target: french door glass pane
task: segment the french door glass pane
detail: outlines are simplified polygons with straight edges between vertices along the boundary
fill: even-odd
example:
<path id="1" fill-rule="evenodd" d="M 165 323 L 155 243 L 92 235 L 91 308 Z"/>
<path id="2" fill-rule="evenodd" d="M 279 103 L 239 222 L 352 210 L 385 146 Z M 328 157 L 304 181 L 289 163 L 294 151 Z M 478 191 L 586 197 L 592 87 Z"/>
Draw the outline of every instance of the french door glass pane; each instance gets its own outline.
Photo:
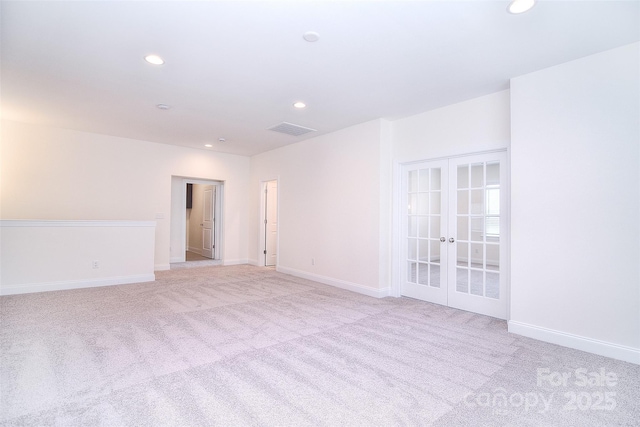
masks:
<path id="1" fill-rule="evenodd" d="M 429 262 L 430 261 L 433 263 L 440 263 L 440 251 L 441 245 L 440 241 L 434 240 L 430 240 L 430 249 L 431 249 Z"/>
<path id="2" fill-rule="evenodd" d="M 417 258 L 417 239 L 413 239 L 411 238 L 409 239 L 408 240 L 408 248 L 407 256 L 409 260 L 416 260 Z"/>
<path id="3" fill-rule="evenodd" d="M 428 276 L 428 274 L 429 264 L 423 263 L 419 263 L 418 266 L 418 284 L 423 285 L 428 285 L 429 274 Z"/>
<path id="4" fill-rule="evenodd" d="M 408 213 L 411 215 L 417 214 L 418 210 L 418 198 L 417 194 L 410 194 L 408 197 Z"/>
<path id="5" fill-rule="evenodd" d="M 475 164 L 471 166 L 471 188 L 479 188 L 483 187 L 484 183 L 484 171 L 483 164 Z"/>
<path id="6" fill-rule="evenodd" d="M 408 237 L 417 237 L 417 217 L 413 216 L 409 216 L 408 219 Z"/>
<path id="7" fill-rule="evenodd" d="M 485 232 L 488 242 L 499 242 L 500 228 L 500 217 L 496 216 L 490 216 L 492 217 L 486 216 L 486 225 Z"/>
<path id="8" fill-rule="evenodd" d="M 471 190 L 471 214 L 475 214 L 484 215 L 484 190 Z"/>
<path id="9" fill-rule="evenodd" d="M 483 281 L 483 272 L 475 270 L 470 270 L 470 292 L 472 295 L 483 296 L 484 292 L 483 291 L 484 286 Z"/>
<path id="10" fill-rule="evenodd" d="M 457 169 L 457 188 L 460 189 L 464 189 L 468 188 L 469 184 L 469 172 L 468 165 L 460 165 Z"/>
<path id="11" fill-rule="evenodd" d="M 432 192 L 431 195 L 431 206 L 430 213 L 433 214 L 440 214 L 441 212 L 441 193 L 439 192 Z"/>
<path id="12" fill-rule="evenodd" d="M 468 293 L 468 270 L 463 268 L 457 268 L 456 271 L 456 290 L 459 292 Z"/>
<path id="13" fill-rule="evenodd" d="M 482 243 L 471 243 L 471 267 L 476 268 L 483 268 L 483 260 L 484 252 Z"/>
<path id="14" fill-rule="evenodd" d="M 421 169 L 419 175 L 419 191 L 424 192 L 428 192 L 429 190 L 429 176 L 430 170 L 428 169 Z"/>
<path id="15" fill-rule="evenodd" d="M 484 235 L 484 217 L 470 217 L 471 225 L 471 240 L 473 241 L 482 242 Z"/>
<path id="16" fill-rule="evenodd" d="M 500 166 L 499 162 L 491 162 L 486 164 L 486 170 L 487 178 L 486 176 L 487 186 L 498 185 L 499 187 L 500 181 Z"/>
<path id="17" fill-rule="evenodd" d="M 500 298 L 500 294 L 499 273 L 486 272 L 486 292 L 485 296 L 491 298 L 498 299 Z"/>
<path id="18" fill-rule="evenodd" d="M 495 244 L 486 244 L 486 266 L 487 270 L 500 271 L 499 253 L 500 254 L 499 248 L 500 249 L 499 245 Z"/>
<path id="19" fill-rule="evenodd" d="M 420 216 L 419 218 L 418 216 L 419 230 L 419 237 L 424 238 L 429 238 L 428 233 L 429 229 L 428 227 L 429 217 L 427 216 Z"/>
<path id="20" fill-rule="evenodd" d="M 417 263 L 415 262 L 408 262 L 408 274 L 407 281 L 411 283 L 416 283 L 417 273 Z"/>
<path id="21" fill-rule="evenodd" d="M 436 191 L 441 190 L 441 169 L 439 168 L 435 168 L 431 169 L 431 190 L 435 190 Z"/>
<path id="22" fill-rule="evenodd" d="M 430 286 L 438 288 L 440 287 L 440 265 L 435 264 L 431 264 L 430 269 Z"/>
<path id="23" fill-rule="evenodd" d="M 468 214 L 469 212 L 469 200 L 468 202 L 469 195 L 469 191 L 467 190 L 458 190 L 457 195 L 457 213 L 460 214 Z"/>
<path id="24" fill-rule="evenodd" d="M 469 243 L 465 242 L 458 241 L 456 245 L 457 245 L 457 265 L 460 266 L 468 266 L 468 244 Z"/>
<path id="25" fill-rule="evenodd" d="M 429 244 L 429 240 L 425 239 L 419 239 L 419 250 L 418 248 L 419 261 L 427 262 L 429 261 L 428 250 Z"/>
<path id="26" fill-rule="evenodd" d="M 431 216 L 430 219 L 430 237 L 435 239 L 439 239 L 441 234 L 440 229 L 441 231 L 440 216 Z"/>
<path id="27" fill-rule="evenodd" d="M 418 208 L 417 213 L 423 215 L 428 213 L 429 211 L 429 197 L 428 193 L 418 193 Z"/>
<path id="28" fill-rule="evenodd" d="M 469 240 L 469 229 L 468 231 L 469 217 L 467 216 L 458 216 L 457 219 L 457 228 L 458 240 Z"/>

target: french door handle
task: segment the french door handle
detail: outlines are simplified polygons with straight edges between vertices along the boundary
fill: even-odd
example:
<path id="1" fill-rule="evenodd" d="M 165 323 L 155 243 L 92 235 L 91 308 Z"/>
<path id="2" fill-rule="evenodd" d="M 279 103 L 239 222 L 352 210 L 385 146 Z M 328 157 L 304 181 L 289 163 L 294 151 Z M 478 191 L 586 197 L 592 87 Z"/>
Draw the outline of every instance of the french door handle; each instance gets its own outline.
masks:
<path id="1" fill-rule="evenodd" d="M 446 240 L 446 238 L 445 237 L 441 237 L 440 240 L 440 242 L 444 243 Z"/>
<path id="2" fill-rule="evenodd" d="M 456 242 L 455 241 L 453 237 L 451 237 L 450 239 L 449 237 L 449 242 L 452 243 Z"/>

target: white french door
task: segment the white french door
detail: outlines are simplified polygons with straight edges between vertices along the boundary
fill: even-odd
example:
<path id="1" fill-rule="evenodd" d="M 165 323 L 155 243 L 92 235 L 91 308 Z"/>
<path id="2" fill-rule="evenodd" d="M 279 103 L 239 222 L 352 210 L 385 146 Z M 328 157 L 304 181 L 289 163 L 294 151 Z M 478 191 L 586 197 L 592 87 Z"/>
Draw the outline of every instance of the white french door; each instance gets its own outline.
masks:
<path id="1" fill-rule="evenodd" d="M 504 319 L 507 315 L 507 278 L 505 272 L 507 252 L 505 235 L 507 228 L 506 153 L 500 152 L 410 164 L 403 167 L 402 192 L 402 259 L 401 294 L 407 296 Z"/>

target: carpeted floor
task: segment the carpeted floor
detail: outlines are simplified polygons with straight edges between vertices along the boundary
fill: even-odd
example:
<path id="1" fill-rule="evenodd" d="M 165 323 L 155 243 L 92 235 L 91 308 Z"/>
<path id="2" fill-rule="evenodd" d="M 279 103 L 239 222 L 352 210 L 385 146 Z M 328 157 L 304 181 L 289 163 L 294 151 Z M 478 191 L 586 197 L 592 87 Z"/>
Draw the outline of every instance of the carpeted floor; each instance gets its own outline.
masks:
<path id="1" fill-rule="evenodd" d="M 257 267 L 237 266 L 181 269 L 157 273 L 157 282 L 1 297 L 1 425 L 12 426 L 383 426 L 640 426 L 640 366 L 634 365 L 509 334 L 504 321 L 405 298 L 375 299 Z"/>

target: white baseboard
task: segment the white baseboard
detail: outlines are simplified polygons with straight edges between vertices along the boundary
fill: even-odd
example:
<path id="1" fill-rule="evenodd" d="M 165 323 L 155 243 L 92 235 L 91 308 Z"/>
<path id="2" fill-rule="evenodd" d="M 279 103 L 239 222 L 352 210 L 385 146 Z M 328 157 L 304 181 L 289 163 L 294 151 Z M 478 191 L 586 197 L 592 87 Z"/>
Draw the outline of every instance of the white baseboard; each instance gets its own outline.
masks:
<path id="1" fill-rule="evenodd" d="M 26 284 L 20 284 L 4 286 L 0 286 L 0 295 L 11 295 L 51 291 L 75 289 L 96 287 L 136 283 L 149 282 L 155 281 L 155 274 L 141 274 L 139 275 L 123 276 L 94 279 L 82 280 L 62 281 L 46 283 Z"/>
<path id="2" fill-rule="evenodd" d="M 170 263 L 186 262 L 185 261 L 185 257 L 183 256 L 184 257 L 177 256 L 179 257 L 171 257 L 170 259 Z"/>
<path id="3" fill-rule="evenodd" d="M 376 298 L 382 298 L 390 295 L 390 288 L 377 289 L 350 282 L 319 275 L 298 270 L 286 267 L 281 267 L 279 266 L 275 269 L 279 272 L 325 284 Z"/>
<path id="4" fill-rule="evenodd" d="M 192 247 L 188 247 L 187 251 L 195 253 L 199 255 L 202 255 L 202 249 L 200 248 Z"/>
<path id="5" fill-rule="evenodd" d="M 640 364 L 640 349 L 594 339 L 545 328 L 516 321 L 508 321 L 508 331 L 512 333 L 559 345 L 592 353 L 636 364 Z"/>
<path id="6" fill-rule="evenodd" d="M 246 259 L 233 259 L 229 260 L 225 259 L 224 261 L 223 259 L 223 265 L 226 266 L 237 265 L 248 264 L 250 260 Z"/>
<path id="7" fill-rule="evenodd" d="M 249 261 L 248 259 L 248 264 L 254 266 L 260 266 L 258 260 L 254 260 L 250 259 Z"/>
<path id="8" fill-rule="evenodd" d="M 163 271 L 170 270 L 170 264 L 158 264 L 154 265 L 154 271 Z"/>

